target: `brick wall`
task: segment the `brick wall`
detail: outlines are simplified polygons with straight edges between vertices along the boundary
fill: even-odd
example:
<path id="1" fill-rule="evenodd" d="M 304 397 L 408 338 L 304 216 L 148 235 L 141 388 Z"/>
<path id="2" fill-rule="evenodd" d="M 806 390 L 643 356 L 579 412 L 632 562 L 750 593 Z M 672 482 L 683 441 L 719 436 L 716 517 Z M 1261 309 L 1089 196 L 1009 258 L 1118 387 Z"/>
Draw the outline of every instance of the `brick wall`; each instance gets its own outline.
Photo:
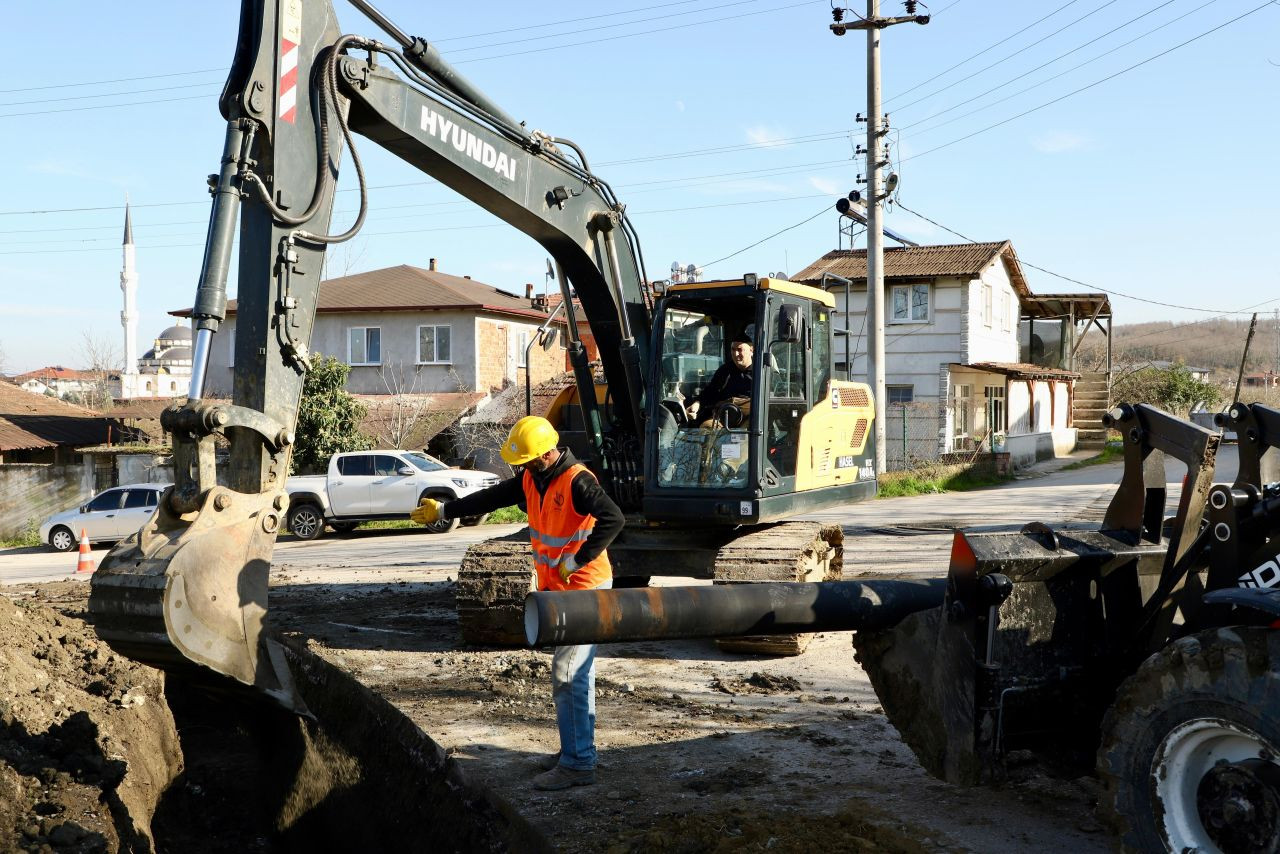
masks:
<path id="1" fill-rule="evenodd" d="M 92 468 L 84 465 L 2 464 L 0 468 L 0 537 L 15 537 L 31 526 L 37 526 L 53 513 L 76 507 L 91 498 L 94 492 Z"/>
<path id="2" fill-rule="evenodd" d="M 518 347 L 518 336 L 525 331 L 532 337 L 538 326 L 479 318 L 476 325 L 477 371 L 477 390 L 489 392 L 500 390 L 510 383 L 525 384 L 525 369 L 518 365 L 523 356 L 522 347 L 518 353 L 511 348 Z M 528 353 L 532 371 L 532 384 L 537 384 L 564 371 L 565 356 L 561 340 L 555 345 L 546 351 L 536 342 Z"/>

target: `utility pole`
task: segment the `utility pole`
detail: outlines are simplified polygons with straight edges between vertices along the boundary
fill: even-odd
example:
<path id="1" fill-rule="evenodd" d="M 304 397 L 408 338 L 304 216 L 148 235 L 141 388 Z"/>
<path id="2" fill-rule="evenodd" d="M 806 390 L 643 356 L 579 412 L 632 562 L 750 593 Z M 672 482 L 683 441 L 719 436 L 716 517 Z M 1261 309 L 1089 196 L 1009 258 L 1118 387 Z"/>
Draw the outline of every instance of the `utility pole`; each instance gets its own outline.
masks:
<path id="1" fill-rule="evenodd" d="M 881 169 L 888 164 L 887 150 L 883 141 L 888 132 L 888 119 L 881 116 L 880 55 L 880 31 L 889 26 L 910 22 L 923 25 L 929 22 L 929 15 L 916 15 L 917 0 L 905 0 L 906 16 L 884 17 L 879 16 L 879 0 L 867 0 L 867 15 L 855 21 L 844 22 L 845 8 L 832 8 L 831 32 L 842 37 L 848 29 L 865 30 L 867 34 L 867 115 L 857 117 L 867 123 L 866 164 L 867 204 L 867 310 L 870 315 L 868 338 L 868 380 L 872 390 L 876 410 L 874 428 L 877 475 L 886 469 L 886 433 L 885 330 Z M 850 309 L 846 304 L 846 319 Z"/>

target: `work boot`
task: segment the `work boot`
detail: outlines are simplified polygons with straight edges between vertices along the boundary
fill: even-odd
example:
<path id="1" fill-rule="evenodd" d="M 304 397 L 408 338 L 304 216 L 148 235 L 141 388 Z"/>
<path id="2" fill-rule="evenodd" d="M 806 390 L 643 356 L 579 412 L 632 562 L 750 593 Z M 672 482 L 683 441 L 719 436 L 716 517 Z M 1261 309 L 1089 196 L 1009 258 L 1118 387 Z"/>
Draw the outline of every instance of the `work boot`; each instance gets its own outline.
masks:
<path id="1" fill-rule="evenodd" d="M 575 786 L 590 785 L 596 783 L 594 770 L 576 770 L 557 764 L 554 768 L 536 776 L 533 780 L 533 784 L 536 789 L 547 791 L 554 791 L 566 789 Z"/>
<path id="2" fill-rule="evenodd" d="M 561 753 L 559 751 L 549 754 L 545 754 L 537 757 L 533 760 L 533 764 L 541 771 L 549 771 L 555 768 L 559 763 Z"/>

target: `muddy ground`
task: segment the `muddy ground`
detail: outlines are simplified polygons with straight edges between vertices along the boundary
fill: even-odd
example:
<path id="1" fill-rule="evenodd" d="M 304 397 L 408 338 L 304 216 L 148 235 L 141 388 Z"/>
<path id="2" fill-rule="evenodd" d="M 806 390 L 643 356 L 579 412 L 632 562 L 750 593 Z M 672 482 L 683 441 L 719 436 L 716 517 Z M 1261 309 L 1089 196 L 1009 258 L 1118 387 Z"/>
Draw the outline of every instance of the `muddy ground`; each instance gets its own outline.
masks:
<path id="1" fill-rule="evenodd" d="M 374 688 L 444 748 L 456 763 L 512 806 L 560 852 L 841 851 L 1106 851 L 1110 841 L 1093 816 L 1093 780 L 1056 780 L 1033 764 L 1013 769 L 1013 783 L 1002 790 L 954 788 L 926 776 L 886 720 L 853 657 L 848 633 L 822 634 L 797 658 L 730 657 L 707 641 L 625 644 L 602 649 L 598 665 L 598 743 L 602 756 L 598 784 L 555 794 L 532 790 L 533 758 L 557 748 L 546 652 L 465 648 L 458 644 L 451 580 L 302 584 L 287 568 L 276 573 L 270 619 L 274 627 Z M 157 785 L 182 771 L 163 713 L 139 719 L 140 710 L 160 711 L 160 676 L 105 651 L 79 621 L 88 585 L 64 583 L 8 588 L 0 603 L 0 650 L 5 662 L 0 691 L 5 728 L 0 770 L 0 844 L 0 850 L 116 851 L 125 825 L 136 844 L 145 825 L 119 820 L 117 742 L 159 737 L 153 747 L 173 761 L 149 773 Z M 218 777 L 246 773 L 231 762 L 184 770 L 161 805 L 161 817 L 234 812 L 235 786 Z M 217 826 L 168 828 L 159 821 L 159 850 L 218 850 Z M 179 736 L 210 739 L 211 722 L 180 716 Z M 268 834 L 245 827 L 239 850 L 273 850 Z M 15 760 L 15 745 L 40 758 Z M 42 669 L 50 673 L 45 688 L 34 687 Z"/>

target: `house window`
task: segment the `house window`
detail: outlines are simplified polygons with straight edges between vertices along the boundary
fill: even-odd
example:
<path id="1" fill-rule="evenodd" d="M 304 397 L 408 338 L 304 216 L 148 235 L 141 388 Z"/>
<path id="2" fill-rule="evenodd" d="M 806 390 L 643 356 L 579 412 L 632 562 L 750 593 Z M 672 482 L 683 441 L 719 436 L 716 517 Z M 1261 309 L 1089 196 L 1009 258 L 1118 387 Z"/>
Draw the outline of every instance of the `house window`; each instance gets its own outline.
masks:
<path id="1" fill-rule="evenodd" d="M 348 364 L 353 365 L 381 365 L 380 350 L 380 327 L 351 327 L 348 331 Z"/>
<path id="2" fill-rule="evenodd" d="M 1012 326 L 1013 322 L 1011 308 L 1011 303 L 1008 292 L 1001 292 L 1001 317 L 1002 331 L 1007 332 L 1012 331 Z"/>
<path id="3" fill-rule="evenodd" d="M 517 349 L 516 356 L 517 367 L 522 368 L 527 368 L 527 356 L 530 334 L 529 330 L 524 330 L 517 333 L 515 339 L 515 344 Z"/>
<path id="4" fill-rule="evenodd" d="M 891 288 L 891 322 L 896 323 L 925 322 L 929 321 L 930 295 L 929 285 L 924 284 L 915 285 L 896 285 Z"/>
<path id="5" fill-rule="evenodd" d="M 229 347 L 228 367 L 234 367 L 235 363 L 235 328 L 231 327 L 228 331 Z"/>
<path id="6" fill-rule="evenodd" d="M 418 364 L 447 364 L 451 362 L 451 326 L 445 325 L 418 326 Z"/>
<path id="7" fill-rule="evenodd" d="M 986 386 L 984 393 L 986 404 L 986 414 L 990 424 L 990 429 L 997 431 L 1003 431 L 1007 429 L 1006 420 L 1006 411 L 1005 390 L 1004 386 Z"/>
<path id="8" fill-rule="evenodd" d="M 913 402 L 914 396 L 914 385 L 886 385 L 887 401 L 888 405 L 899 404 L 908 404 Z"/>
<path id="9" fill-rule="evenodd" d="M 982 316 L 984 325 L 989 328 L 992 326 L 993 293 L 992 288 L 989 284 L 984 284 L 983 289 L 983 299 Z"/>
<path id="10" fill-rule="evenodd" d="M 964 441 L 970 434 L 973 421 L 972 406 L 972 386 L 968 384 L 956 384 L 953 388 L 952 413 L 952 426 L 953 448 L 964 447 Z"/>

